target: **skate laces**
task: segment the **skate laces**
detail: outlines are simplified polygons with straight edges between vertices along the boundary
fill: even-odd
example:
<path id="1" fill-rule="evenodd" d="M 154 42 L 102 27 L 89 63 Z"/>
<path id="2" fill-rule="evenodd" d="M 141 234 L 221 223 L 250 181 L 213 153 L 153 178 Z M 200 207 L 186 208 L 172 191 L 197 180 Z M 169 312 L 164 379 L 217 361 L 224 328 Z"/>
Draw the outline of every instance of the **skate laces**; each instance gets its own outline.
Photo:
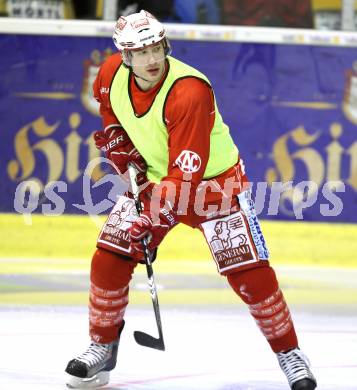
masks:
<path id="1" fill-rule="evenodd" d="M 283 352 L 277 353 L 278 360 L 281 368 L 287 377 L 290 386 L 301 379 L 308 378 L 314 381 L 316 381 L 309 368 L 310 364 L 309 359 L 297 348 L 296 348 L 288 352 Z"/>
<path id="2" fill-rule="evenodd" d="M 106 359 L 109 352 L 110 346 L 110 344 L 100 344 L 92 342 L 88 348 L 87 350 L 78 357 L 76 359 L 83 362 L 89 366 L 90 367 L 91 367 L 97 364 L 103 360 Z"/>

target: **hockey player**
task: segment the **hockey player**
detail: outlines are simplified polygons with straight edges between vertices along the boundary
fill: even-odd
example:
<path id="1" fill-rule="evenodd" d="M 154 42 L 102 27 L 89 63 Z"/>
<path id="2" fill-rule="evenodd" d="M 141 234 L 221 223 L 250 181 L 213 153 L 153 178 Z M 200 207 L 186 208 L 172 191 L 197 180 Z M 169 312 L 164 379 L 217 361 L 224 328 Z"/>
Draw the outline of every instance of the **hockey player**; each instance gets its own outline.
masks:
<path id="1" fill-rule="evenodd" d="M 95 142 L 123 175 L 132 162 L 140 173 L 139 182 L 144 189 L 140 195 L 144 210 L 138 217 L 132 198 L 122 195 L 111 212 L 99 236 L 91 266 L 90 283 L 89 324 L 91 343 L 87 351 L 69 362 L 65 371 L 69 374 L 67 385 L 76 388 L 105 385 L 109 380 L 109 373 L 116 365 L 117 348 L 124 323 L 124 315 L 128 300 L 129 283 L 135 268 L 143 258 L 141 239 L 148 237 L 150 250 L 154 252 L 168 232 L 180 222 L 201 230 L 207 241 L 220 274 L 226 277 L 232 288 L 248 306 L 249 311 L 275 354 L 292 390 L 310 390 L 316 388 L 316 381 L 309 368 L 308 360 L 300 350 L 292 319 L 273 269 L 269 264 L 268 253 L 250 195 L 245 185 L 247 181 L 240 155 L 218 110 L 209 80 L 197 70 L 171 57 L 171 49 L 162 24 L 146 11 L 118 19 L 113 37 L 119 52 L 108 58 L 102 66 L 94 83 L 94 94 L 99 103 L 105 130 L 95 133 Z"/>

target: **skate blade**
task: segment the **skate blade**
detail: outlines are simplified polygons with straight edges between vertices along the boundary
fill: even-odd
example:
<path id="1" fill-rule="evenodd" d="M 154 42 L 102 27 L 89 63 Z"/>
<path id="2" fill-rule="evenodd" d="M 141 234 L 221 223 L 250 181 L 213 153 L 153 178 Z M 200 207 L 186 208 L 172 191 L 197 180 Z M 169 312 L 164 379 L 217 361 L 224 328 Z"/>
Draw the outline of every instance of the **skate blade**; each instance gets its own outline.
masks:
<path id="1" fill-rule="evenodd" d="M 66 384 L 68 388 L 76 389 L 77 388 L 81 389 L 94 388 L 98 387 L 103 386 L 109 383 L 109 379 L 110 375 L 109 371 L 102 371 L 90 378 L 81 378 L 77 377 L 67 374 L 67 380 Z"/>

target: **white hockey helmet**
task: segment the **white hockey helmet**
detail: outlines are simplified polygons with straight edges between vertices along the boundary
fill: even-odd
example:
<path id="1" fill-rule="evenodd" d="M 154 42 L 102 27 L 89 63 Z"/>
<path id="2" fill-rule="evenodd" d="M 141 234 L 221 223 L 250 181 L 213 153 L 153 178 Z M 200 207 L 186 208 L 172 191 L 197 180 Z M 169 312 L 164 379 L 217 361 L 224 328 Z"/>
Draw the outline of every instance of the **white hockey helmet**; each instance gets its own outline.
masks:
<path id="1" fill-rule="evenodd" d="M 122 55 L 123 61 L 127 66 L 131 66 L 131 56 L 130 51 L 142 49 L 162 41 L 165 53 L 165 57 L 171 53 L 171 49 L 163 24 L 158 21 L 154 16 L 145 10 L 141 10 L 139 13 L 135 13 L 127 16 L 121 16 L 118 20 L 116 24 L 113 36 L 113 40 L 115 45 Z"/>

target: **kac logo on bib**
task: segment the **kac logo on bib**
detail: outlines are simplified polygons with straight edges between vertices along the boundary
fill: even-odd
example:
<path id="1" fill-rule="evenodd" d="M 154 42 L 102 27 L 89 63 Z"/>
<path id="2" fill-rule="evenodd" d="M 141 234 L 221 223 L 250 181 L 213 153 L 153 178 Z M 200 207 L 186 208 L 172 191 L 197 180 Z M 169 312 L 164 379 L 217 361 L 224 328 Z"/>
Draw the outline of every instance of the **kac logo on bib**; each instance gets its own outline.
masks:
<path id="1" fill-rule="evenodd" d="M 201 160 L 200 156 L 196 153 L 189 150 L 183 150 L 177 158 L 175 162 L 182 172 L 187 173 L 194 173 L 198 171 L 200 169 L 201 165 Z"/>

